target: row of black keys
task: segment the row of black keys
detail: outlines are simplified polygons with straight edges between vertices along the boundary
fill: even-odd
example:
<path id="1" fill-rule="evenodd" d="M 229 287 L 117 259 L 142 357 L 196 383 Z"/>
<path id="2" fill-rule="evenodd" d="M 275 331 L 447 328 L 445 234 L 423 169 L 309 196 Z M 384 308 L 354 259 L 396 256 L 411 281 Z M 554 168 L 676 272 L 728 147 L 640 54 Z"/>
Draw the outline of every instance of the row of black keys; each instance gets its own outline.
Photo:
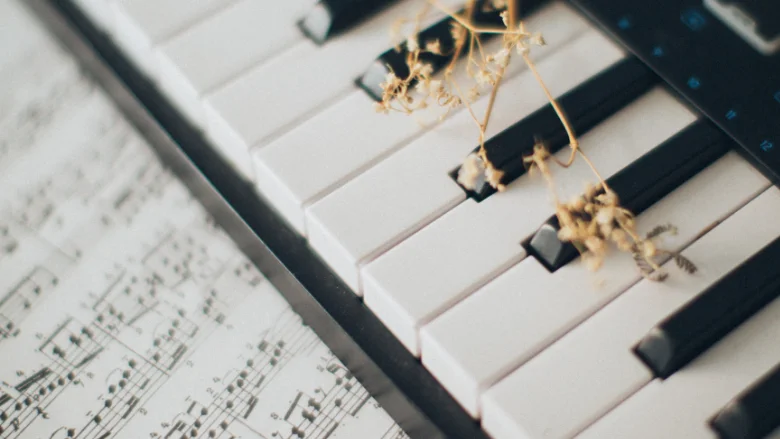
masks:
<path id="1" fill-rule="evenodd" d="M 634 348 L 635 353 L 658 377 L 666 378 L 690 362 L 780 294 L 780 274 L 771 267 L 780 257 L 780 240 L 776 240 L 657 326 Z M 734 146 L 732 141 L 708 121 L 699 120 L 626 167 L 607 181 L 624 206 L 636 214 L 641 213 L 719 158 Z M 637 59 L 630 57 L 617 63 L 560 97 L 559 101 L 576 133 L 582 135 L 611 116 L 660 82 L 659 78 Z M 488 160 L 503 173 L 502 184 L 509 184 L 526 172 L 524 159 L 540 139 L 553 154 L 568 145 L 568 137 L 552 106 L 547 105 L 487 141 L 485 146 Z M 712 426 L 723 438 L 761 438 L 780 425 L 780 408 L 773 399 L 780 389 L 780 366 L 713 418 Z M 312 12 L 299 23 L 303 31 L 318 43 L 356 23 L 362 18 L 396 0 L 321 0 Z M 557 218 L 551 217 L 526 244 L 530 253 L 552 272 L 576 259 L 579 254 L 574 246 L 559 241 Z M 376 100 L 382 99 L 379 84 L 390 70 L 402 78 L 408 74 L 405 49 L 384 52 L 355 83 Z M 439 40 L 443 53 L 451 53 L 454 43 L 450 31 L 451 19 L 445 19 L 420 32 L 420 41 Z M 450 57 L 423 53 L 421 60 L 438 71 L 449 63 Z M 483 181 L 480 187 L 466 192 L 480 202 L 496 191 Z M 500 18 L 496 12 L 480 13 L 476 19 L 484 24 L 500 24 Z M 522 12 L 527 13 L 542 4 L 544 0 L 533 0 Z"/>

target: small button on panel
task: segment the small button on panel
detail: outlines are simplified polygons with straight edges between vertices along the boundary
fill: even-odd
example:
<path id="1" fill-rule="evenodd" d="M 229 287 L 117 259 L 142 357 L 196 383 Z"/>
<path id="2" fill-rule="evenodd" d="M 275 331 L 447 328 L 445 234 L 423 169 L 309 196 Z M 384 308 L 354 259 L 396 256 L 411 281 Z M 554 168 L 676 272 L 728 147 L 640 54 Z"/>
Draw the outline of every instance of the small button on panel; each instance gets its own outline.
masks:
<path id="1" fill-rule="evenodd" d="M 766 55 L 771 55 L 780 51 L 780 3 L 776 0 L 705 0 L 704 3 L 711 12 L 758 51 Z"/>
<path id="2" fill-rule="evenodd" d="M 681 14 L 681 21 L 690 29 L 694 31 L 698 31 L 705 27 L 707 21 L 701 11 L 695 8 L 685 9 Z"/>

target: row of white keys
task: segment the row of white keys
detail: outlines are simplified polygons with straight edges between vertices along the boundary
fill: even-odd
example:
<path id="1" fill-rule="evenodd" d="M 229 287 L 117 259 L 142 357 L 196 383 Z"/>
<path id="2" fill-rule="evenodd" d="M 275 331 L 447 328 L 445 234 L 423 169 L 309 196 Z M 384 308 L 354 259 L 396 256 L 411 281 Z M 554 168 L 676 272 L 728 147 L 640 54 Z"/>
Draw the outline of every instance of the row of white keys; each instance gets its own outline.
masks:
<path id="1" fill-rule="evenodd" d="M 163 92 L 196 127 L 201 128 L 205 126 L 205 116 L 203 108 L 203 97 L 250 68 L 265 61 L 282 50 L 305 38 L 294 23 L 315 0 L 286 0 L 270 5 L 263 1 L 253 0 L 239 0 L 162 44 L 155 51 L 159 68 L 159 84 Z M 265 87 L 274 87 L 272 83 Z"/>
<path id="2" fill-rule="evenodd" d="M 534 174 L 521 177 L 508 186 L 506 191 L 494 195 L 479 203 L 470 198 L 452 211 L 366 266 L 362 271 L 365 302 L 372 310 L 412 353 L 419 355 L 419 328 L 525 257 L 525 252 L 520 242 L 532 234 L 554 211 L 549 190 L 543 179 Z M 610 176 L 660 143 L 694 120 L 694 115 L 660 86 L 645 94 L 581 137 L 581 145 L 604 178 Z M 595 181 L 592 172 L 582 160 L 577 160 L 568 170 L 554 169 L 558 195 L 565 199 L 582 191 L 584 181 Z M 571 152 L 565 148 L 556 156 L 565 162 Z M 538 276 L 550 275 L 539 266 Z M 572 70 L 563 70 L 560 75 L 573 75 Z M 585 50 L 588 57 L 593 53 Z"/>
<path id="3" fill-rule="evenodd" d="M 665 240 L 664 247 L 676 252 L 713 224 L 727 218 L 721 225 L 689 246 L 683 253 L 701 268 L 696 275 L 686 274 L 672 264 L 666 265 L 671 277 L 664 283 L 643 280 L 626 291 L 626 287 L 642 279 L 628 254 L 616 254 L 607 260 L 599 273 L 590 273 L 580 262 L 573 262 L 552 274 L 533 277 L 522 265 L 544 270 L 532 257 L 446 313 L 423 330 L 423 361 L 447 388 L 467 397 L 472 405 L 481 395 L 483 424 L 497 438 L 532 437 L 571 437 L 653 377 L 652 373 L 630 350 L 652 327 L 710 283 L 723 275 L 780 234 L 780 224 L 763 224 L 738 239 L 733 238 L 735 231 L 752 221 L 759 212 L 777 205 L 780 198 L 774 193 L 774 204 L 752 199 L 770 183 L 736 153 L 729 153 L 649 209 L 637 219 L 641 232 L 668 221 L 678 227 L 678 234 Z M 621 292 L 619 297 L 526 363 L 529 358 L 587 315 Z M 467 314 L 473 329 L 469 334 L 457 327 Z M 496 380 L 514 368 L 518 368 L 492 387 Z M 454 373 L 444 368 L 454 369 L 463 378 L 456 381 Z M 729 215 L 745 203 L 749 203 L 733 215 Z M 605 279 L 597 285 L 595 279 Z"/>
<path id="4" fill-rule="evenodd" d="M 157 64 L 153 49 L 159 44 L 165 41 L 204 18 L 231 4 L 235 0 L 112 0 L 111 4 L 114 9 L 114 30 L 112 34 L 115 42 L 132 60 L 139 69 L 150 79 L 157 80 Z"/>
<path id="5" fill-rule="evenodd" d="M 433 106 L 412 116 L 399 114 L 383 115 L 372 111 L 374 102 L 363 90 L 355 90 L 348 97 L 310 119 L 265 147 L 255 151 L 253 157 L 256 169 L 256 187 L 270 202 L 301 234 L 305 234 L 304 208 L 314 202 L 436 125 L 432 123 L 443 112 L 439 106 Z M 558 1 L 542 8 L 524 20 L 528 29 L 543 31 L 548 45 L 534 50 L 534 56 L 538 61 L 550 55 L 584 32 L 588 26 L 582 17 Z M 505 74 L 505 78 L 513 77 L 526 67 L 523 62 L 513 62 Z M 466 84 L 465 70 L 461 64 L 453 74 L 457 83 Z M 486 51 L 501 43 L 497 39 L 488 44 Z M 427 122 L 424 126 L 416 123 L 417 119 Z M 452 116 L 462 109 L 456 109 L 447 116 Z"/>
<path id="6" fill-rule="evenodd" d="M 306 212 L 306 225 L 310 243 L 353 290 L 360 293 L 359 267 L 388 249 L 466 199 L 465 191 L 448 175 L 477 144 L 477 129 L 468 112 L 461 112 L 308 208 Z M 555 94 L 562 94 L 622 57 L 621 51 L 604 37 L 594 31 L 589 32 L 541 61 L 537 67 Z M 486 138 L 492 136 L 546 104 L 545 97 L 529 70 L 505 82 L 495 103 Z M 476 114 L 483 114 L 487 101 L 482 100 L 472 105 Z"/>
<path id="7" fill-rule="evenodd" d="M 714 433 L 707 424 L 708 419 L 740 392 L 776 365 L 780 357 L 780 300 L 774 300 L 761 310 L 688 365 L 665 380 L 654 380 L 581 434 L 582 438 L 626 437 L 638 438 L 713 438 Z M 718 242 L 697 256 L 714 265 L 727 257 L 728 253 L 734 251 L 742 252 L 743 242 L 757 250 L 780 234 L 780 224 L 762 219 L 771 218 L 780 208 L 780 189 L 771 188 L 747 208 L 745 214 L 737 213 L 741 221 L 730 224 L 729 230 L 719 234 Z M 666 291 L 660 288 L 646 294 L 696 293 L 705 287 L 705 281 L 690 290 L 682 286 L 679 290 Z"/>
<path id="8" fill-rule="evenodd" d="M 354 80 L 382 52 L 393 45 L 387 30 L 400 18 L 407 18 L 419 11 L 420 3 L 410 0 L 402 0 L 397 4 L 365 20 L 359 25 L 319 46 L 307 39 L 302 41 L 270 60 L 246 72 L 204 99 L 208 135 L 217 149 L 229 151 L 228 155 L 243 153 L 246 161 L 251 162 L 250 147 L 263 147 L 275 136 L 335 102 L 355 87 Z M 457 4 L 457 0 L 446 0 L 443 4 L 452 5 Z"/>

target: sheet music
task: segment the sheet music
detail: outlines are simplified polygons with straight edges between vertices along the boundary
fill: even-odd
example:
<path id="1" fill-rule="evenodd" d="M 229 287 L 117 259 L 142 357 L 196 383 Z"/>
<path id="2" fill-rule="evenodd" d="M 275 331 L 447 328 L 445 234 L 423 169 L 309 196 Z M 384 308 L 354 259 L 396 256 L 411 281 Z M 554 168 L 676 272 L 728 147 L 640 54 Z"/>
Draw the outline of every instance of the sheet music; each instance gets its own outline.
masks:
<path id="1" fill-rule="evenodd" d="M 247 259 L 156 157 L 101 92 L 80 73 L 77 65 L 48 38 L 42 28 L 15 1 L 0 1 L 0 438 L 104 439 L 111 438 L 203 438 L 324 439 L 365 438 L 398 439 L 407 437 Z"/>

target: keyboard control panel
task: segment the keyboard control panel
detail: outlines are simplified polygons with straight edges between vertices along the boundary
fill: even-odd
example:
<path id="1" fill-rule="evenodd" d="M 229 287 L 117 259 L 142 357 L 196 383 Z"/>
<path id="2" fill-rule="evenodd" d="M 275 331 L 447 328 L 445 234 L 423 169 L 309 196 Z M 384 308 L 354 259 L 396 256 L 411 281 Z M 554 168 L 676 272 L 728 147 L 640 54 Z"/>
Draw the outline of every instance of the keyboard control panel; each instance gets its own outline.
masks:
<path id="1" fill-rule="evenodd" d="M 718 0 L 703 2 L 699 0 L 661 0 L 650 2 L 616 2 L 608 0 L 571 0 L 574 4 L 652 68 L 659 76 L 741 145 L 745 155 L 769 178 L 777 183 L 780 179 L 780 81 L 776 74 L 780 66 L 780 52 L 760 51 L 743 36 L 746 27 L 742 27 L 743 32 L 736 31 L 734 25 L 715 12 L 714 4 L 722 9 L 736 7 L 743 12 L 743 18 L 753 17 L 753 28 L 761 31 L 768 49 L 776 39 L 780 8 L 773 1 L 749 2 Z"/>

